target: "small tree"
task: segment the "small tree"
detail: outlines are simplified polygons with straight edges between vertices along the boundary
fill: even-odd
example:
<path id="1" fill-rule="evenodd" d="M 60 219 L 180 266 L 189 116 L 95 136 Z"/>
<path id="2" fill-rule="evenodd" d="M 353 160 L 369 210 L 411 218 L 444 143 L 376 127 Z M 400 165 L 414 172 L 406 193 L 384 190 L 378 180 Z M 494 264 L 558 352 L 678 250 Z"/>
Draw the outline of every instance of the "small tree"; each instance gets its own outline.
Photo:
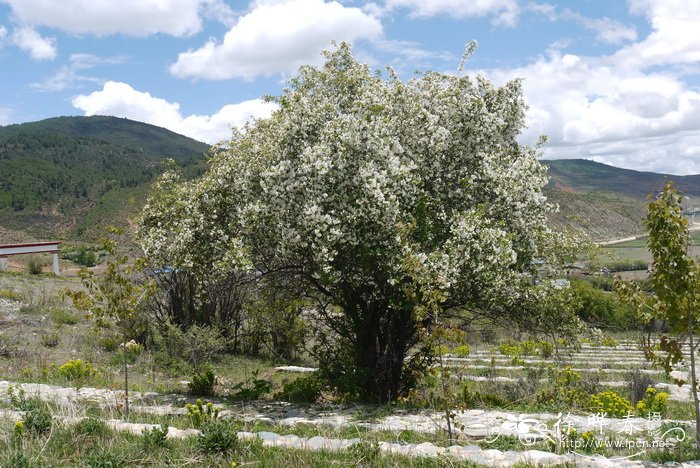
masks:
<path id="1" fill-rule="evenodd" d="M 98 276 L 88 269 L 81 269 L 80 275 L 85 291 L 66 290 L 66 295 L 71 298 L 76 308 L 87 313 L 98 322 L 113 321 L 118 328 L 122 337 L 122 344 L 120 348 L 123 360 L 125 403 L 125 417 L 129 419 L 129 410 L 128 351 L 127 343 L 134 328 L 134 322 L 143 305 L 153 293 L 154 285 L 152 281 L 136 282 L 133 275 L 142 268 L 143 262 L 138 260 L 130 265 L 128 255 L 118 253 L 116 240 L 112 237 L 101 239 L 102 247 L 112 258 L 106 265 L 106 273 Z M 106 229 L 113 236 L 121 234 L 121 229 L 111 227 Z"/>
<path id="2" fill-rule="evenodd" d="M 672 182 L 668 182 L 659 196 L 649 204 L 646 222 L 646 228 L 649 234 L 648 247 L 653 257 L 653 269 L 650 276 L 652 293 L 644 293 L 638 284 L 625 282 L 618 277 L 615 282 L 615 289 L 623 301 L 634 304 L 640 321 L 647 325 L 657 318 L 666 321 L 671 332 L 680 338 L 663 336 L 660 341 L 661 350 L 665 352 L 663 356 L 656 356 L 656 361 L 668 372 L 672 371 L 672 366 L 683 360 L 682 347 L 686 339 L 689 347 L 691 389 L 694 403 L 696 419 L 696 449 L 700 455 L 700 403 L 698 399 L 698 392 L 695 360 L 698 347 L 697 334 L 700 316 L 700 267 L 689 254 L 689 244 L 688 223 L 682 212 L 682 197 L 673 187 Z"/>

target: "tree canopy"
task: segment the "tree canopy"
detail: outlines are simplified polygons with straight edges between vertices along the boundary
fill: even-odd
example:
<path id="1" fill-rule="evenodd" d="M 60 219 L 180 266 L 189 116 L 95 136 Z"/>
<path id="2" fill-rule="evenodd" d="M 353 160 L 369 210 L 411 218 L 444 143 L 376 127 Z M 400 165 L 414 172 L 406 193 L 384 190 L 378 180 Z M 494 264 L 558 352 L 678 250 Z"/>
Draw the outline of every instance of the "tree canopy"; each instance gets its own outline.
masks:
<path id="1" fill-rule="evenodd" d="M 522 304 L 536 302 L 540 289 L 532 287 L 537 261 L 549 258 L 562 238 L 548 228 L 545 215 L 551 209 L 541 191 L 546 181 L 546 168 L 538 162 L 536 149 L 519 144 L 516 138 L 523 127 L 525 107 L 519 80 L 498 87 L 482 77 L 471 78 L 430 72 L 404 83 L 390 69 L 387 78 L 356 61 L 347 45 L 342 44 L 327 53 L 323 67 L 303 66 L 277 101 L 279 108 L 270 118 L 250 124 L 216 152 L 204 177 L 184 184 L 174 172 L 164 176 L 142 215 L 140 237 L 145 254 L 156 264 L 185 269 L 206 281 L 234 270 L 248 270 L 254 278 L 267 277 L 314 301 L 313 313 L 322 320 L 332 339 L 326 341 L 329 361 L 343 364 L 327 371 L 339 381 L 354 382 L 359 395 L 384 402 L 398 396 L 410 385 L 412 369 L 421 353 L 411 353 L 437 312 L 460 309 L 514 314 Z"/>

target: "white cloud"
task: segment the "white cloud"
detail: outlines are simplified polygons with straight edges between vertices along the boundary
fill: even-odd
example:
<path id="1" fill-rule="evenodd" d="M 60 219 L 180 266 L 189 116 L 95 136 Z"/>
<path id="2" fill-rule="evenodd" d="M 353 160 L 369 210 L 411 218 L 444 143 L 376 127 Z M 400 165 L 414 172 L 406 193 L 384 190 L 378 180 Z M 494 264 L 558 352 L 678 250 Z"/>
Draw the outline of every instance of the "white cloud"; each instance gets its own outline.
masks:
<path id="1" fill-rule="evenodd" d="M 352 41 L 365 38 L 376 38 L 382 35 L 382 26 L 378 20 L 357 8 L 346 7 L 335 1 L 329 2 L 322 0 L 280 0 L 255 3 L 249 13 L 241 17 L 237 23 L 225 36 L 221 43 L 211 40 L 200 48 L 179 54 L 177 61 L 169 69 L 175 76 L 211 79 L 227 79 L 237 77 L 245 78 L 294 70 L 303 64 L 318 63 L 320 58 L 319 52 L 333 41 Z"/>
<path id="2" fill-rule="evenodd" d="M 412 17 L 428 17 L 440 15 L 446 15 L 459 18 L 492 16 L 494 25 L 514 26 L 517 22 L 519 9 L 517 0 L 391 0 L 386 0 L 384 7 L 388 10 L 403 8 L 408 9 Z M 372 7 L 376 10 L 376 5 Z"/>
<path id="3" fill-rule="evenodd" d="M 648 72 L 635 68 L 619 66 L 615 57 L 591 58 L 552 51 L 547 55 L 524 67 L 516 69 L 487 70 L 486 74 L 500 83 L 515 77 L 524 77 L 524 93 L 530 108 L 527 115 L 527 128 L 522 137 L 524 142 L 533 143 L 540 134 L 548 134 L 551 143 L 543 151 L 548 158 L 573 157 L 591 158 L 619 166 L 681 173 L 689 171 L 700 173 L 700 159 L 691 145 L 700 141 L 700 94 L 669 72 Z"/>
<path id="4" fill-rule="evenodd" d="M 622 63 L 631 66 L 646 67 L 658 65 L 694 62 L 700 61 L 700 2 L 695 1 L 669 0 L 630 0 L 630 7 L 633 12 L 645 14 L 651 23 L 652 33 L 643 40 L 618 51 L 616 58 Z"/>
<path id="5" fill-rule="evenodd" d="M 637 39 L 637 33 L 634 27 L 606 17 L 600 18 L 591 18 L 583 15 L 570 9 L 566 8 L 559 12 L 556 6 L 549 4 L 537 4 L 533 3 L 528 5 L 528 10 L 545 16 L 551 21 L 572 21 L 577 23 L 584 28 L 595 32 L 597 40 L 603 42 L 611 44 L 633 41 Z"/>
<path id="6" fill-rule="evenodd" d="M 51 37 L 42 37 L 35 29 L 28 27 L 22 27 L 15 30 L 12 35 L 12 42 L 21 49 L 27 51 L 33 60 L 52 60 L 56 58 L 57 54 L 57 50 L 55 44 L 55 39 Z"/>
<path id="7" fill-rule="evenodd" d="M 649 36 L 635 40 L 636 31 L 612 20 L 587 18 L 569 10 L 557 10 L 554 6 L 543 4 L 528 7 L 554 20 L 575 21 L 599 34 L 597 39 L 612 42 L 636 40 L 609 55 L 596 57 L 566 54 L 557 47 L 550 47 L 545 55 L 520 68 L 484 70 L 485 74 L 499 83 L 517 77 L 525 78 L 523 88 L 526 101 L 530 107 L 525 118 L 528 128 L 522 136 L 522 141 L 531 144 L 542 134 L 550 136 L 550 143 L 543 149 L 546 158 L 586 158 L 622 167 L 676 174 L 700 173 L 700 90 L 686 80 L 686 76 L 696 75 L 700 62 L 700 3 L 675 0 L 629 0 L 634 13 L 646 15 L 653 30 Z"/>
<path id="8" fill-rule="evenodd" d="M 2 46 L 2 45 L 5 40 L 7 36 L 7 29 L 5 26 L 1 25 L 0 26 L 0 46 Z"/>
<path id="9" fill-rule="evenodd" d="M 585 28 L 596 32 L 598 40 L 611 44 L 633 41 L 637 39 L 637 34 L 636 29 L 632 26 L 625 25 L 615 20 L 610 19 L 606 17 L 602 18 L 589 18 L 578 14 L 574 14 L 574 19 Z"/>
<path id="10" fill-rule="evenodd" d="M 89 54 L 72 54 L 69 58 L 68 64 L 62 66 L 51 76 L 39 82 L 31 83 L 29 86 L 36 91 L 43 92 L 56 92 L 80 86 L 80 82 L 85 82 L 102 83 L 104 80 L 94 77 L 87 76 L 80 74 L 80 70 L 84 70 L 92 68 L 99 65 L 110 64 L 118 64 L 126 62 L 126 57 L 121 56 L 109 57 L 104 58 Z"/>
<path id="11" fill-rule="evenodd" d="M 200 8 L 210 4 L 221 4 L 215 0 L 60 0 L 0 0 L 11 7 L 14 20 L 23 25 L 44 26 L 75 34 L 92 34 L 100 36 L 115 34 L 124 34 L 134 36 L 146 36 L 158 33 L 163 33 L 175 36 L 186 36 L 197 32 L 201 29 Z"/>
<path id="12" fill-rule="evenodd" d="M 183 116 L 180 111 L 179 104 L 155 97 L 149 93 L 136 90 L 126 83 L 110 81 L 104 84 L 103 89 L 87 95 L 80 95 L 72 99 L 73 106 L 83 111 L 85 115 L 109 115 L 128 118 L 167 128 L 175 132 L 209 143 L 214 143 L 230 138 L 232 126 L 241 126 L 252 118 L 266 118 L 277 108 L 275 104 L 256 99 L 225 106 L 211 116 L 197 115 Z"/>

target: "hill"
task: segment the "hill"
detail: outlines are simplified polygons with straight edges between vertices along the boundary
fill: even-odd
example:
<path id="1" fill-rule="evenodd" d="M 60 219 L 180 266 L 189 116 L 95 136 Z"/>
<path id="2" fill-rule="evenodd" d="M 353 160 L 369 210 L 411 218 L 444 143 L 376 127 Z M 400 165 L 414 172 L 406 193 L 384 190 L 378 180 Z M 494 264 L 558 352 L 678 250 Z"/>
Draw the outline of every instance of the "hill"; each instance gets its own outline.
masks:
<path id="1" fill-rule="evenodd" d="M 163 161 L 169 157 L 182 167 L 186 175 L 193 176 L 204 171 L 203 154 L 209 150 L 208 145 L 156 126 L 116 117 L 94 116 L 90 117 L 58 117 L 35 122 L 0 127 L 0 216 L 3 221 L 0 231 L 0 242 L 49 237 L 72 238 L 93 238 L 98 235 L 100 226 L 108 224 L 126 225 L 131 217 L 140 209 L 152 182 L 163 170 Z M 581 227 L 598 241 L 643 233 L 642 220 L 646 212 L 647 196 L 661 190 L 665 181 L 670 178 L 688 195 L 688 208 L 700 207 L 700 175 L 677 176 L 629 170 L 585 160 L 545 160 L 551 179 L 544 191 L 550 201 L 559 205 L 560 211 L 550 217 L 556 225 Z"/>
<path id="2" fill-rule="evenodd" d="M 643 219 L 646 214 L 647 197 L 660 191 L 667 180 L 673 180 L 679 190 L 683 191 L 687 197 L 687 208 L 691 210 L 696 206 L 700 206 L 700 175 L 680 176 L 628 170 L 586 160 L 542 160 L 549 168 L 550 181 L 544 192 L 549 200 L 559 205 L 561 211 L 551 217 L 554 224 L 572 226 L 584 229 L 594 240 L 605 240 L 639 234 L 644 232 Z"/>
<path id="3" fill-rule="evenodd" d="M 125 222 L 129 216 L 137 211 L 151 183 L 163 169 L 163 162 L 170 157 L 187 172 L 194 174 L 201 170 L 204 153 L 209 149 L 208 145 L 156 126 L 114 117 L 95 116 L 91 117 L 58 117 L 35 122 L 0 127 L 0 214 L 5 230 L 24 232 L 37 237 L 58 236 L 65 238 L 95 236 L 100 225 Z"/>

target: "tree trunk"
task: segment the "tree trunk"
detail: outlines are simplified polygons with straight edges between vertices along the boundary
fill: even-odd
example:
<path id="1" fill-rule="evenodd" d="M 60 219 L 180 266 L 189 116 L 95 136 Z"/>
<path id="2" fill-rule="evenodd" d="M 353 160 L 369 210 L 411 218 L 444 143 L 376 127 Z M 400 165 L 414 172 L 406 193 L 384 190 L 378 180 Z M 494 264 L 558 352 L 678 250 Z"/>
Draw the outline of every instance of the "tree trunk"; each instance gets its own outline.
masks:
<path id="1" fill-rule="evenodd" d="M 126 337 L 124 337 L 123 347 L 122 351 L 124 368 L 124 379 L 125 401 L 125 420 L 128 421 L 129 419 L 129 414 L 130 410 L 129 403 L 129 395 L 128 372 L 128 359 L 126 345 Z"/>
<path id="2" fill-rule="evenodd" d="M 695 437 L 696 447 L 696 454 L 700 457 L 700 402 L 698 398 L 697 379 L 696 375 L 695 358 L 696 347 L 694 337 L 694 328 L 692 320 L 692 315 L 689 314 L 689 347 L 691 366 L 690 372 L 691 374 L 691 382 L 695 413 L 695 419 L 696 433 Z"/>
<path id="3" fill-rule="evenodd" d="M 401 395 L 405 378 L 404 368 L 407 352 L 414 343 L 416 332 L 415 322 L 410 311 L 397 311 L 381 306 L 370 304 L 354 319 L 354 345 L 356 370 L 359 380 L 361 397 L 366 400 L 386 403 L 394 400 Z"/>

